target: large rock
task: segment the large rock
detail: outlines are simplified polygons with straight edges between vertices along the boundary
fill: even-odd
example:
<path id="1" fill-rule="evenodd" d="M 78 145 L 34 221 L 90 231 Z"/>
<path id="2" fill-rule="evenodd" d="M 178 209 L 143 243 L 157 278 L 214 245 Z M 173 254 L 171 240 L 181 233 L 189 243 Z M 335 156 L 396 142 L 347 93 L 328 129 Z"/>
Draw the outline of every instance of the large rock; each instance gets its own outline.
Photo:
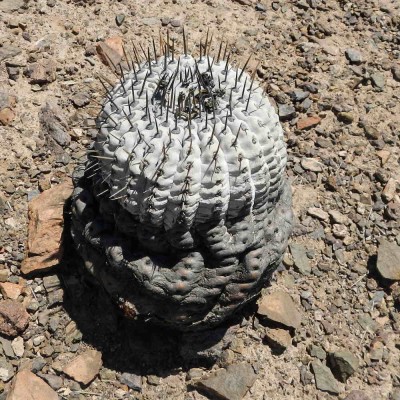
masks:
<path id="1" fill-rule="evenodd" d="M 383 278 L 391 280 L 400 280 L 400 246 L 393 242 L 389 242 L 387 239 L 382 239 L 378 248 L 377 269 L 378 271 Z"/>
<path id="2" fill-rule="evenodd" d="M 25 330 L 28 324 L 29 320 L 29 315 L 25 309 L 22 304 L 17 301 L 13 300 L 4 300 L 0 302 L 0 334 L 8 336 L 16 336 Z"/>
<path id="3" fill-rule="evenodd" d="M 21 272 L 26 275 L 35 272 L 42 272 L 58 264 L 62 256 L 63 248 L 61 243 L 63 227 L 63 207 L 66 200 L 72 193 L 72 183 L 69 179 L 62 183 L 44 192 L 32 200 L 29 204 L 29 221 L 27 251 L 27 258 L 22 262 Z"/>
<path id="4" fill-rule="evenodd" d="M 233 364 L 224 369 L 219 370 L 209 377 L 196 383 L 195 386 L 206 393 L 219 399 L 234 400 L 241 400 L 245 395 L 249 388 L 253 385 L 257 378 L 257 377 L 251 365 L 247 363 L 243 363 L 239 364 Z"/>
<path id="5" fill-rule="evenodd" d="M 10 390 L 7 396 L 6 400 L 58 400 L 59 398 L 57 393 L 46 383 L 41 379 L 31 372 L 27 370 L 21 370 L 16 376 L 13 382 Z"/>
<path id="6" fill-rule="evenodd" d="M 357 358 L 347 350 L 342 350 L 330 354 L 329 358 L 331 369 L 334 374 L 339 381 L 344 382 L 357 370 L 359 366 L 359 362 Z"/>
<path id="7" fill-rule="evenodd" d="M 301 325 L 302 316 L 289 294 L 282 291 L 276 291 L 261 298 L 258 304 L 258 314 L 267 318 L 272 321 L 276 322 L 291 328 L 297 328 Z"/>
<path id="8" fill-rule="evenodd" d="M 98 374 L 102 365 L 102 360 L 100 352 L 95 350 L 88 350 L 83 353 L 79 355 L 70 362 L 64 367 L 63 372 L 68 376 L 78 382 L 84 385 L 88 385 Z"/>
<path id="9" fill-rule="evenodd" d="M 339 388 L 338 383 L 335 379 L 330 369 L 324 365 L 319 361 L 312 361 L 312 369 L 314 374 L 316 386 L 319 390 L 331 393 L 332 394 L 337 394 L 340 392 Z"/>

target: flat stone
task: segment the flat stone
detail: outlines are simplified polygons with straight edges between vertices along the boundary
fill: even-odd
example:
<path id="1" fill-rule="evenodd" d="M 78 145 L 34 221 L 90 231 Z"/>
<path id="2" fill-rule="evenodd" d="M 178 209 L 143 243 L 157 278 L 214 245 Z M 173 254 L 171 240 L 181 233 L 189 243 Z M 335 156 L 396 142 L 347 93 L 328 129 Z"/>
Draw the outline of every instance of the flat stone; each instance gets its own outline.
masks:
<path id="1" fill-rule="evenodd" d="M 41 85 L 50 83 L 56 81 L 56 65 L 54 61 L 50 61 L 46 60 L 47 61 L 42 61 L 34 63 L 30 65 L 25 69 L 24 74 L 30 78 L 29 83 L 33 84 L 37 84 Z"/>
<path id="2" fill-rule="evenodd" d="M 12 345 L 12 341 L 7 339 L 3 337 L 0 337 L 0 341 L 3 352 L 4 355 L 9 359 L 13 359 L 15 358 L 15 354 Z"/>
<path id="3" fill-rule="evenodd" d="M 304 90 L 298 89 L 296 89 L 289 93 L 289 95 L 293 101 L 298 102 L 302 101 L 307 98 L 310 94 L 310 92 Z"/>
<path id="4" fill-rule="evenodd" d="M 279 116 L 282 121 L 289 120 L 295 117 L 296 113 L 294 106 L 285 104 L 278 104 L 278 112 Z"/>
<path id="5" fill-rule="evenodd" d="M 389 178 L 382 192 L 382 197 L 388 202 L 394 199 L 394 198 L 396 194 L 398 183 L 398 181 L 393 178 Z"/>
<path id="6" fill-rule="evenodd" d="M 11 345 L 13 349 L 15 355 L 20 358 L 21 357 L 23 356 L 24 352 L 24 341 L 22 337 L 18 336 L 12 341 Z"/>
<path id="7" fill-rule="evenodd" d="M 318 160 L 311 158 L 302 158 L 301 163 L 302 168 L 308 171 L 317 172 L 322 172 L 323 170 L 323 166 Z"/>
<path id="8" fill-rule="evenodd" d="M 349 217 L 345 215 L 336 210 L 330 210 L 329 213 L 329 215 L 333 221 L 335 223 L 339 224 L 348 225 L 350 222 Z"/>
<path id="9" fill-rule="evenodd" d="M 135 374 L 129 373 L 122 373 L 119 379 L 119 381 L 123 384 L 127 385 L 130 389 L 140 392 L 142 389 L 142 380 L 141 376 Z"/>
<path id="10" fill-rule="evenodd" d="M 316 386 L 319 390 L 333 394 L 339 394 L 339 388 L 338 384 L 333 375 L 330 369 L 324 365 L 319 361 L 313 361 L 311 364 L 315 379 Z"/>
<path id="11" fill-rule="evenodd" d="M 4 298 L 8 299 L 17 300 L 18 298 L 21 294 L 24 287 L 22 284 L 18 284 L 9 282 L 0 282 L 0 290 Z"/>
<path id="12" fill-rule="evenodd" d="M 70 145 L 71 139 L 68 130 L 69 128 L 68 123 L 60 107 L 56 104 L 49 101 L 40 109 L 39 118 L 41 126 L 43 130 L 48 137 L 52 139 L 59 145 L 63 147 Z"/>
<path id="13" fill-rule="evenodd" d="M 360 52 L 360 51 L 357 50 L 352 48 L 349 48 L 345 50 L 345 51 L 346 58 L 351 62 L 349 63 L 357 65 L 361 64 L 363 62 L 363 58 Z"/>
<path id="14" fill-rule="evenodd" d="M 8 45 L 2 45 L 4 46 L 0 47 L 0 62 L 2 62 L 7 59 L 11 58 L 21 53 L 23 51 L 22 50 L 14 46 Z M 0 8 L 2 3 L 0 1 Z M 15 0 L 11 0 L 13 1 Z"/>
<path id="15" fill-rule="evenodd" d="M 28 324 L 29 320 L 29 315 L 25 309 L 22 304 L 15 300 L 2 300 L 0 303 L 0 333 L 9 336 L 13 337 L 23 332 L 26 328 Z"/>
<path id="16" fill-rule="evenodd" d="M 233 364 L 228 366 L 227 369 L 221 369 L 217 371 L 209 377 L 201 380 L 195 383 L 194 386 L 212 396 L 215 396 L 220 399 L 231 400 L 241 400 L 252 386 L 257 378 L 253 368 L 249 363 L 241 363 L 239 364 Z"/>
<path id="17" fill-rule="evenodd" d="M 317 358 L 322 361 L 326 359 L 326 353 L 324 349 L 320 346 L 318 346 L 314 344 L 313 344 L 309 347 L 308 351 L 310 355 L 311 356 Z"/>
<path id="18" fill-rule="evenodd" d="M 400 246 L 393 242 L 389 242 L 387 239 L 382 239 L 379 246 L 378 250 L 377 265 L 377 269 L 379 273 L 383 278 L 391 280 L 400 280 Z"/>
<path id="19" fill-rule="evenodd" d="M 310 216 L 315 217 L 323 221 L 328 221 L 329 217 L 329 215 L 327 212 L 320 208 L 316 207 L 310 207 L 307 211 L 307 212 Z"/>
<path id="20" fill-rule="evenodd" d="M 39 376 L 43 379 L 49 384 L 52 389 L 57 390 L 61 388 L 63 386 L 64 382 L 63 378 L 59 376 L 55 375 L 47 374 L 39 374 Z"/>
<path id="21" fill-rule="evenodd" d="M 123 47 L 123 41 L 122 37 L 118 36 L 112 36 L 114 37 L 107 38 L 104 42 L 100 42 L 96 47 L 97 53 L 101 61 L 112 69 L 114 69 L 114 65 L 117 69 L 118 73 L 120 73 L 119 66 L 120 63 L 123 68 L 127 68 L 127 64 L 122 60 L 124 56 Z"/>
<path id="22" fill-rule="evenodd" d="M 270 320 L 281 324 L 291 328 L 298 328 L 300 325 L 302 320 L 302 316 L 291 297 L 288 293 L 281 291 L 277 291 L 261 297 L 258 303 L 258 314 L 264 316 Z"/>
<path id="23" fill-rule="evenodd" d="M 0 357 L 0 380 L 4 382 L 8 382 L 14 375 L 14 370 L 12 364 L 8 362 L 8 360 L 4 357 Z"/>
<path id="24" fill-rule="evenodd" d="M 321 118 L 317 116 L 313 116 L 311 117 L 303 118 L 297 121 L 297 129 L 302 130 L 308 129 L 318 125 L 321 121 Z"/>
<path id="25" fill-rule="evenodd" d="M 21 370 L 15 377 L 13 381 L 9 392 L 6 400 L 58 400 L 59 398 L 57 393 L 45 382 L 40 378 L 33 373 L 27 370 Z"/>
<path id="26" fill-rule="evenodd" d="M 338 380 L 342 382 L 346 382 L 349 377 L 357 370 L 359 366 L 359 362 L 357 358 L 351 353 L 347 350 L 341 350 L 330 354 L 329 359 L 330 363 L 330 367 L 333 373 Z"/>
<path id="27" fill-rule="evenodd" d="M 48 270 L 58 264 L 62 257 L 63 249 L 60 244 L 61 240 L 64 220 L 63 219 L 63 207 L 66 200 L 71 194 L 73 189 L 71 180 L 67 180 L 62 183 L 42 193 L 30 202 L 28 211 L 29 221 L 27 251 L 27 258 L 22 262 L 21 271 L 25 275 Z"/>
<path id="28" fill-rule="evenodd" d="M 288 246 L 290 247 L 290 251 L 293 257 L 294 264 L 296 268 L 301 274 L 306 275 L 310 275 L 311 271 L 311 267 L 309 259 L 306 253 L 306 248 L 303 246 L 299 244 L 295 243 L 292 243 Z"/>
<path id="29" fill-rule="evenodd" d="M 384 75 L 381 72 L 377 72 L 371 75 L 371 79 L 373 86 L 379 89 L 383 89 L 385 85 L 385 79 Z"/>
<path id="30" fill-rule="evenodd" d="M 267 329 L 264 339 L 268 344 L 272 350 L 278 353 L 282 353 L 285 350 L 291 345 L 292 339 L 290 333 L 286 330 L 278 328 L 276 329 Z"/>
<path id="31" fill-rule="evenodd" d="M 68 376 L 78 382 L 84 385 L 88 385 L 98 374 L 102 365 L 102 357 L 100 352 L 96 350 L 88 350 L 83 353 L 79 355 L 71 361 L 63 368 L 63 372 Z"/>
<path id="32" fill-rule="evenodd" d="M 353 390 L 346 396 L 344 400 L 370 400 L 370 397 L 364 392 L 360 390 Z"/>
<path id="33" fill-rule="evenodd" d="M 90 97 L 87 93 L 81 92 L 79 92 L 72 96 L 71 100 L 76 107 L 79 108 L 83 107 L 89 104 L 90 102 Z"/>

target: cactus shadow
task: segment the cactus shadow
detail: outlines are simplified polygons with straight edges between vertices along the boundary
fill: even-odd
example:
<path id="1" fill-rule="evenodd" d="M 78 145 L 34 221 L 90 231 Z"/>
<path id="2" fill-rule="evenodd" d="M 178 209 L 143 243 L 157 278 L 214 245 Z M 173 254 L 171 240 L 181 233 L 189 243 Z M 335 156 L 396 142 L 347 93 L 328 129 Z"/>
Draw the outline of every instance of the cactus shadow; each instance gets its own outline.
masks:
<path id="1" fill-rule="evenodd" d="M 106 291 L 94 282 L 93 278 L 83 266 L 83 262 L 74 247 L 72 239 L 69 233 L 69 222 L 65 219 L 63 246 L 64 254 L 58 274 L 64 289 L 64 309 L 77 326 L 82 334 L 82 340 L 102 353 L 103 366 L 118 372 L 127 372 L 139 375 L 155 375 L 164 377 L 179 369 L 187 370 L 193 367 L 204 367 L 209 368 L 218 361 L 223 350 L 228 347 L 239 320 L 228 321 L 225 325 L 205 331 L 183 333 L 141 321 L 127 319 L 113 302 Z"/>

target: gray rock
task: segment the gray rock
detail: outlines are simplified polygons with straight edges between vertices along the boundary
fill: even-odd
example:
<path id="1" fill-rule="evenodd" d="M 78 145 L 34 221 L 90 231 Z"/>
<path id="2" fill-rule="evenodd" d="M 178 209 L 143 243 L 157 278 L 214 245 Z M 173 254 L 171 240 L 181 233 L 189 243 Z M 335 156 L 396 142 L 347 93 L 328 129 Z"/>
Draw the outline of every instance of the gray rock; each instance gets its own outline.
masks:
<path id="1" fill-rule="evenodd" d="M 357 370 L 359 366 L 359 362 L 357 358 L 351 353 L 347 350 L 342 350 L 330 354 L 329 358 L 330 364 L 331 369 L 335 376 L 339 381 L 344 382 Z"/>
<path id="2" fill-rule="evenodd" d="M 313 344 L 309 347 L 308 351 L 311 356 L 319 359 L 322 361 L 326 359 L 326 353 L 324 349 L 321 347 Z"/>
<path id="3" fill-rule="evenodd" d="M 43 358 L 39 357 L 38 357 L 34 359 L 32 363 L 32 372 L 36 373 L 37 372 L 41 371 L 46 364 L 47 364 L 45 360 Z"/>
<path id="4" fill-rule="evenodd" d="M 125 19 L 125 14 L 121 13 L 121 14 L 116 15 L 116 22 L 117 26 L 121 26 L 123 23 Z"/>
<path id="5" fill-rule="evenodd" d="M 295 117 L 296 113 L 296 112 L 295 108 L 291 105 L 283 104 L 278 104 L 278 111 L 280 119 L 284 121 L 285 120 L 289 120 Z"/>
<path id="6" fill-rule="evenodd" d="M 312 369 L 314 374 L 316 386 L 319 390 L 327 392 L 333 394 L 339 394 L 339 388 L 338 384 L 333 375 L 330 369 L 324 365 L 319 361 L 313 361 L 311 365 L 312 365 Z"/>
<path id="7" fill-rule="evenodd" d="M 290 93 L 290 96 L 293 101 L 298 102 L 302 101 L 307 98 L 310 94 L 308 91 L 305 91 L 300 89 L 296 89 Z"/>
<path id="8" fill-rule="evenodd" d="M 18 48 L 14 46 L 8 45 L 2 45 L 4 46 L 0 47 L 0 62 L 1 62 L 9 58 L 11 58 L 21 53 L 21 49 Z M 1 6 L 1 1 L 0 4 Z"/>
<path id="9" fill-rule="evenodd" d="M 379 273 L 383 278 L 391 280 L 400 280 L 400 247 L 394 242 L 390 242 L 386 239 L 382 239 L 379 246 L 378 250 L 377 265 L 377 269 Z"/>
<path id="10" fill-rule="evenodd" d="M 173 19 L 170 21 L 170 25 L 173 27 L 180 27 L 182 25 L 182 21 L 177 19 Z"/>
<path id="11" fill-rule="evenodd" d="M 257 3 L 255 7 L 256 11 L 264 12 L 266 11 L 266 7 L 260 3 Z"/>
<path id="12" fill-rule="evenodd" d="M 37 375 L 46 381 L 52 389 L 57 390 L 59 389 L 63 386 L 64 382 L 62 378 L 60 376 L 48 374 L 43 374 L 39 373 Z"/>
<path id="13" fill-rule="evenodd" d="M 385 80 L 384 76 L 381 72 L 377 72 L 371 75 L 371 79 L 373 86 L 377 88 L 382 90 L 384 88 L 385 84 Z"/>
<path id="14" fill-rule="evenodd" d="M 66 146 L 70 144 L 71 140 L 70 136 L 68 132 L 68 124 L 62 113 L 61 109 L 57 106 L 48 102 L 43 106 L 40 112 L 39 119 L 42 127 L 45 131 L 55 142 L 61 146 Z"/>
<path id="15" fill-rule="evenodd" d="M 9 358 L 15 358 L 15 354 L 12 346 L 12 342 L 2 337 L 0 337 L 0 341 L 4 355 Z"/>
<path id="16" fill-rule="evenodd" d="M 363 62 L 363 58 L 361 54 L 358 50 L 351 48 L 349 48 L 345 50 L 345 51 L 346 58 L 351 62 L 349 63 L 354 64 L 358 65 L 362 63 Z"/>
<path id="17" fill-rule="evenodd" d="M 121 383 L 126 385 L 131 389 L 140 392 L 142 389 L 142 380 L 141 376 L 135 374 L 129 373 L 124 373 L 120 376 L 119 380 Z"/>
<path id="18" fill-rule="evenodd" d="M 14 370 L 12 364 L 8 362 L 6 358 L 4 357 L 0 357 L 0 380 L 4 382 L 8 382 L 14 375 Z"/>
<path id="19" fill-rule="evenodd" d="M 291 243 L 290 246 L 290 251 L 293 257 L 294 263 L 295 266 L 300 273 L 304 275 L 310 275 L 311 271 L 311 266 L 308 258 L 306 253 L 306 249 L 302 245 L 295 243 Z"/>
<path id="20" fill-rule="evenodd" d="M 249 388 L 253 385 L 257 378 L 253 368 L 249 363 L 242 363 L 240 364 L 233 364 L 227 367 L 227 369 L 220 369 L 209 377 L 196 382 L 194 386 L 200 390 L 205 392 L 210 395 L 221 399 L 232 400 L 241 400 L 245 395 Z"/>

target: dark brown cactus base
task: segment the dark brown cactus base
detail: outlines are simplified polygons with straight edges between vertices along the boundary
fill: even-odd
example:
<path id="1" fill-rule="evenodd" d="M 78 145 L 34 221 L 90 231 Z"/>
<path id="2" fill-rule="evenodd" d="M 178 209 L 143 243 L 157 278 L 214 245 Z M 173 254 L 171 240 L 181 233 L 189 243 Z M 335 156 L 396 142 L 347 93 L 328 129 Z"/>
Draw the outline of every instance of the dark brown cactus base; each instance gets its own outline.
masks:
<path id="1" fill-rule="evenodd" d="M 72 235 L 76 246 L 85 263 L 86 267 L 118 304 L 127 317 L 149 321 L 183 331 L 205 329 L 219 324 L 257 296 L 280 263 L 287 245 L 292 223 L 291 190 L 287 180 L 283 184 L 275 204 L 269 204 L 248 222 L 245 216 L 239 221 L 226 222 L 221 228 L 221 224 L 198 226 L 191 236 L 195 238 L 195 245 L 185 251 L 165 245 L 167 232 L 153 231 L 130 215 L 119 203 L 99 194 L 105 187 L 100 178 L 85 169 L 82 163 L 75 171 L 74 181 L 75 189 L 72 200 Z M 254 225 L 252 230 L 258 233 L 241 252 L 237 250 L 240 246 L 227 246 L 223 242 L 217 243 L 221 230 L 226 230 L 235 237 L 231 226 L 240 225 L 241 229 L 248 223 Z M 216 245 L 222 246 L 219 251 L 210 252 L 210 246 L 202 241 L 202 229 L 210 236 L 210 232 L 215 232 Z"/>

